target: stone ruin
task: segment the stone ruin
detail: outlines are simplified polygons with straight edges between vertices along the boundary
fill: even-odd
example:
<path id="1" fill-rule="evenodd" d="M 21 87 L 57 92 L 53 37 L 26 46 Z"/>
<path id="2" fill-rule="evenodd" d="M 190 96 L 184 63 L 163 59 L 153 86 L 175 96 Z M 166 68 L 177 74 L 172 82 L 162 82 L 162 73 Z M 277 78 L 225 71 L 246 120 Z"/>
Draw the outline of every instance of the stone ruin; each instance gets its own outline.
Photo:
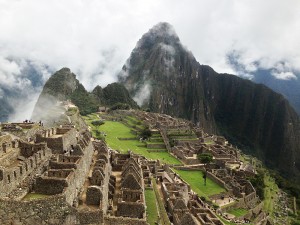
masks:
<path id="1" fill-rule="evenodd" d="M 259 199 L 254 188 L 250 182 L 245 179 L 248 177 L 254 176 L 256 172 L 252 165 L 240 161 L 240 155 L 239 150 L 230 145 L 224 137 L 220 136 L 206 134 L 201 128 L 193 126 L 189 123 L 184 123 L 184 120 L 177 120 L 168 116 L 153 113 L 137 112 L 137 116 L 146 121 L 150 127 L 159 128 L 165 143 L 170 142 L 173 137 L 172 134 L 179 135 L 180 139 L 173 142 L 174 146 L 167 150 L 179 159 L 186 165 L 194 165 L 204 169 L 197 157 L 198 154 L 205 153 L 210 153 L 213 157 L 213 161 L 210 165 L 206 165 L 207 176 L 226 189 L 226 193 L 222 193 L 211 197 L 215 200 L 226 197 L 232 199 L 233 207 L 242 208 L 246 208 L 249 212 L 244 218 L 266 218 L 262 209 L 262 204 Z M 193 222 L 197 216 L 187 214 L 187 203 L 183 206 L 183 202 L 182 196 L 178 196 L 171 201 L 169 196 L 170 203 L 168 203 L 169 211 L 173 219 L 174 224 L 181 224 L 179 218 L 184 218 L 192 224 L 198 224 Z M 167 192 L 167 189 L 174 194 L 174 185 L 170 174 L 166 175 L 162 184 L 163 189 Z M 181 210 L 179 214 L 174 214 L 174 208 L 177 200 L 181 203 L 176 206 L 181 206 Z M 204 213 L 201 222 L 204 224 L 211 220 Z M 164 169 L 159 173 L 167 173 Z M 192 139 L 192 134 L 194 134 Z"/>
<path id="2" fill-rule="evenodd" d="M 10 135 L 4 135 L 0 137 L 0 197 L 12 197 L 16 199 L 20 199 L 22 197 L 22 193 L 25 194 L 29 191 L 31 187 L 26 185 L 25 179 L 33 173 L 39 171 L 43 165 L 47 163 L 51 155 L 51 151 L 45 143 L 40 143 L 32 144 L 19 139 L 15 139 Z M 20 193 L 21 191 L 21 196 L 15 196 L 11 194 L 17 187 Z"/>
<path id="3" fill-rule="evenodd" d="M 193 224 L 223 224 L 216 215 L 214 211 L 191 190 L 188 184 L 181 180 L 167 165 L 161 165 L 159 161 L 151 161 L 130 152 L 123 154 L 110 150 L 103 141 L 93 140 L 89 131 L 85 129 L 78 131 L 72 126 L 62 126 L 46 129 L 42 129 L 33 137 L 31 143 L 7 134 L 0 135 L 0 224 L 62 224 L 66 225 L 81 224 L 108 224 L 113 225 L 120 224 L 147 225 L 146 216 L 145 188 L 153 188 L 152 177 L 156 177 L 157 183 L 161 188 L 163 200 L 169 217 L 172 223 L 176 225 Z M 209 152 L 214 156 L 214 162 L 207 167 L 207 176 L 225 188 L 226 192 L 211 197 L 215 201 L 225 196 L 233 198 L 233 207 L 247 208 L 250 212 L 244 217 L 249 218 L 253 217 L 260 218 L 265 217 L 261 209 L 262 205 L 251 183 L 244 178 L 255 175 L 253 167 L 239 162 L 239 152 L 222 137 L 205 134 L 199 127 L 193 127 L 188 121 L 175 119 L 170 116 L 143 112 L 136 112 L 151 128 L 155 128 L 160 132 L 168 151 L 186 164 L 201 166 L 197 154 Z M 169 139 L 171 130 L 181 130 L 184 134 L 180 140 L 171 148 Z M 25 200 L 28 194 L 39 194 L 44 196 L 40 199 Z M 189 135 L 193 135 L 193 140 L 189 140 Z"/>
<path id="4" fill-rule="evenodd" d="M 43 129 L 37 132 L 30 142 L 25 141 L 8 134 L 1 134 L 0 139 L 0 224 L 56 224 L 63 224 L 67 225 L 82 224 L 123 224 L 146 225 L 146 221 L 144 187 L 144 173 L 148 184 L 150 172 L 145 160 L 131 153 L 125 154 L 112 153 L 103 141 L 92 141 L 90 132 L 85 129 L 78 131 L 72 126 L 62 126 L 53 128 Z M 41 195 L 41 199 L 26 199 L 31 195 Z"/>
<path id="5" fill-rule="evenodd" d="M 163 198 L 167 206 L 167 212 L 169 216 L 171 222 L 175 225 L 181 225 L 190 224 L 194 225 L 203 224 L 220 225 L 224 225 L 212 211 L 208 206 L 208 205 L 201 200 L 198 195 L 194 194 L 191 190 L 188 184 L 184 182 L 170 170 L 164 169 L 162 173 L 158 174 L 158 182 L 161 186 Z"/>

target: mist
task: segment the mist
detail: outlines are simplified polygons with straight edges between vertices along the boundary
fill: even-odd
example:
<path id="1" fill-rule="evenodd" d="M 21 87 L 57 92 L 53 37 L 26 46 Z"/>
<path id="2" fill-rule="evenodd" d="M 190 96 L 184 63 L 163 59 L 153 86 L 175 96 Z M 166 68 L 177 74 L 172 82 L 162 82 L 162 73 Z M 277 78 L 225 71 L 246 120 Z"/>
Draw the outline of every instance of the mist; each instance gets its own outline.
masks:
<path id="1" fill-rule="evenodd" d="M 51 0 L 29 0 L 25 1 L 13 0 L 0 0 L 0 99 L 9 92 L 15 92 L 18 98 L 10 99 L 10 103 L 15 109 L 15 113 L 9 118 L 13 120 L 27 118 L 42 87 L 51 74 L 63 67 L 68 67 L 74 72 L 81 83 L 90 91 L 97 85 L 104 86 L 117 80 L 117 76 L 141 36 L 157 23 L 165 21 L 172 24 L 183 45 L 192 52 L 197 60 L 202 64 L 209 65 L 218 72 L 236 74 L 240 76 L 251 78 L 252 74 L 259 69 L 270 69 L 274 70 L 272 74 L 276 79 L 299 79 L 294 75 L 300 72 L 300 29 L 300 16 L 298 12 L 300 2 L 296 0 L 279 1 L 269 0 L 264 1 L 254 0 L 193 0 L 188 3 L 176 0 L 148 0 L 142 1 L 134 0 L 127 2 L 119 0 L 113 1 Z M 234 67 L 228 59 L 228 54 L 233 53 L 241 67 Z M 29 67 L 34 67 L 39 77 L 24 72 Z M 284 68 L 277 68 L 284 62 Z M 169 53 L 173 51 L 164 46 Z M 165 62 L 171 67 L 172 62 Z"/>

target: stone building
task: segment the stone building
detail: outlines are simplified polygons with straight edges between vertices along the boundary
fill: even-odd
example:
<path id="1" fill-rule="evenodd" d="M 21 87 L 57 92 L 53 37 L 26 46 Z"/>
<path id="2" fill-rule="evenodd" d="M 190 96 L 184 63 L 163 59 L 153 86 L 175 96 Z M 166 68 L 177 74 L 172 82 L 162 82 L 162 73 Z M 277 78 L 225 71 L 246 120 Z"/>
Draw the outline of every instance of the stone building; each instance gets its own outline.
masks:
<path id="1" fill-rule="evenodd" d="M 175 225 L 183 225 L 187 224 L 198 225 L 203 224 L 220 225 L 224 225 L 218 218 L 198 196 L 191 192 L 190 187 L 179 178 L 175 174 L 169 170 L 169 172 L 165 170 L 158 179 L 161 181 L 161 187 L 163 198 L 166 203 L 167 207 L 167 211 L 169 215 L 170 221 Z"/>
<path id="2" fill-rule="evenodd" d="M 23 191 L 21 183 L 26 178 L 35 171 L 36 173 L 39 168 L 42 170 L 42 166 L 47 163 L 51 155 L 51 151 L 45 143 L 34 144 L 23 141 L 18 139 L 14 139 L 9 135 L 0 136 L 0 141 L 1 145 L 0 152 L 0 197 L 10 196 L 8 195 L 18 187 L 22 190 L 22 194 L 13 197 L 18 198 L 22 198 L 29 191 L 30 187 L 25 186 Z"/>
<path id="3" fill-rule="evenodd" d="M 145 211 L 145 207 L 144 184 L 143 175 L 142 171 L 141 166 L 137 161 L 137 160 L 133 158 L 129 158 L 124 165 L 122 169 L 122 175 L 120 191 L 117 206 L 117 216 L 129 217 L 134 218 L 140 218 L 138 219 L 146 218 Z"/>

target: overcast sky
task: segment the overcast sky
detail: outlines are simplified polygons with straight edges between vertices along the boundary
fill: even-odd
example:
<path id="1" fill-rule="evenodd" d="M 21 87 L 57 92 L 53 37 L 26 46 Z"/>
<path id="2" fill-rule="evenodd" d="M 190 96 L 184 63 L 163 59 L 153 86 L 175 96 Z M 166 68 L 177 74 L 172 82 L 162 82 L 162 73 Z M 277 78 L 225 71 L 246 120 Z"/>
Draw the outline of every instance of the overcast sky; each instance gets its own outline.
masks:
<path id="1" fill-rule="evenodd" d="M 201 64 L 207 64 L 211 66 L 218 72 L 227 72 L 241 75 L 250 74 L 258 68 L 277 68 L 273 75 L 280 79 L 295 79 L 293 71 L 300 71 L 300 0 L 192 0 L 188 1 L 170 0 L 116 0 L 112 1 L 102 0 L 0 0 L 0 82 L 8 87 L 23 86 L 30 87 L 30 80 L 23 76 L 21 71 L 29 62 L 42 70 L 43 80 L 47 79 L 50 75 L 49 70 L 54 71 L 64 67 L 69 67 L 78 77 L 81 82 L 90 90 L 97 84 L 104 86 L 116 80 L 115 75 L 126 61 L 139 38 L 153 26 L 160 22 L 168 22 L 173 25 L 183 45 L 187 47 Z M 235 55 L 237 61 L 245 67 L 244 71 L 235 71 L 228 62 L 228 55 Z"/>

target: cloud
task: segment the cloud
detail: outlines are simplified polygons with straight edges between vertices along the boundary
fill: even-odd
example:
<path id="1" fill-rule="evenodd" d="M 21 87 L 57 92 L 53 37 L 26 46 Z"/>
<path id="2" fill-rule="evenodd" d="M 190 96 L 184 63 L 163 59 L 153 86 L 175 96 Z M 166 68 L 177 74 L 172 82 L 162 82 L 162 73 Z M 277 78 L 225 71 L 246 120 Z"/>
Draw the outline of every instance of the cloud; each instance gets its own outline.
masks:
<path id="1" fill-rule="evenodd" d="M 149 100 L 151 91 L 151 87 L 149 83 L 145 82 L 142 86 L 133 98 L 137 103 L 139 106 L 143 106 L 143 104 L 147 102 Z"/>
<path id="2" fill-rule="evenodd" d="M 278 79 L 285 80 L 297 79 L 296 75 L 294 73 L 290 72 L 272 72 L 271 74 L 276 78 Z"/>
<path id="3" fill-rule="evenodd" d="M 183 45 L 192 52 L 200 63 L 210 65 L 218 72 L 240 74 L 228 61 L 227 57 L 230 52 L 235 51 L 239 53 L 239 62 L 245 69 L 245 74 L 250 74 L 259 68 L 272 69 L 281 62 L 289 63 L 290 71 L 281 71 L 277 73 L 285 72 L 300 71 L 300 16 L 298 12 L 300 1 L 296 0 L 279 1 L 269 0 L 262 1 L 258 0 L 192 0 L 187 3 L 179 0 L 148 0 L 142 1 L 134 0 L 126 1 L 118 0 L 114 1 L 80 0 L 0 0 L 0 82 L 11 88 L 22 86 L 24 82 L 28 88 L 34 85 L 32 79 L 22 76 L 23 69 L 30 62 L 36 69 L 41 68 L 41 83 L 45 81 L 53 72 L 63 67 L 69 67 L 88 90 L 92 90 L 97 84 L 104 86 L 116 80 L 117 75 L 139 39 L 146 32 L 154 25 L 162 21 L 172 24 Z"/>

